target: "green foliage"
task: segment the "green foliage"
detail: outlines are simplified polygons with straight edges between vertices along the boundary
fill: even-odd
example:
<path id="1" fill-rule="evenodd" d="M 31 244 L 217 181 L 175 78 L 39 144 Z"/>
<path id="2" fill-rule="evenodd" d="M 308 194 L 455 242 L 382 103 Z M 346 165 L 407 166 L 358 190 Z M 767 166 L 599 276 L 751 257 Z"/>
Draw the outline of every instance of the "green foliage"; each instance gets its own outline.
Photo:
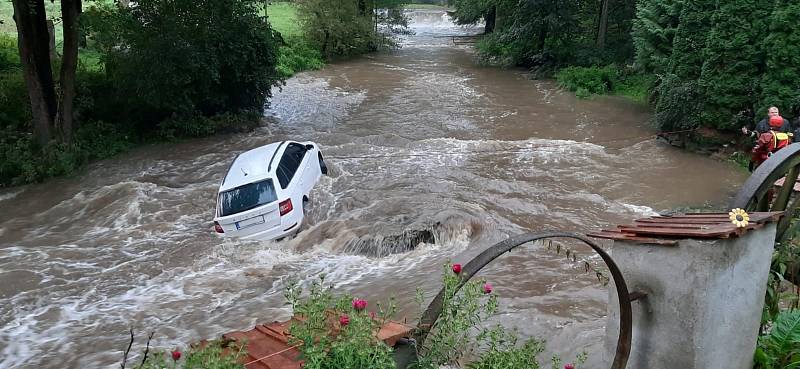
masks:
<path id="1" fill-rule="evenodd" d="M 638 73 L 627 70 L 620 73 L 620 79 L 614 86 L 614 93 L 618 95 L 624 96 L 641 103 L 647 103 L 649 96 L 649 91 L 654 82 L 654 77 L 651 75 Z"/>
<path id="2" fill-rule="evenodd" d="M 261 115 L 254 113 L 242 113 L 238 114 L 224 113 L 209 117 L 203 116 L 199 114 L 170 117 L 159 123 L 158 128 L 158 137 L 167 140 L 175 140 L 179 138 L 196 137 L 201 137 L 210 135 L 221 132 L 239 132 L 248 131 L 256 127 L 260 121 Z"/>
<path id="3" fill-rule="evenodd" d="M 508 32 L 499 31 L 484 36 L 476 43 L 475 47 L 479 55 L 484 62 L 491 65 L 496 65 L 504 67 L 508 67 L 516 65 L 531 65 L 537 50 L 533 43 L 532 39 L 519 38 L 511 36 Z"/>
<path id="4" fill-rule="evenodd" d="M 54 142 L 43 148 L 37 146 L 30 134 L 11 131 L 0 138 L 0 186 L 16 185 L 40 181 L 46 178 L 74 173 L 76 169 L 90 161 L 106 158 L 127 150 L 133 145 L 128 133 L 120 132 L 117 126 L 102 122 L 87 122 L 78 127 L 74 133 L 74 142 L 69 145 Z"/>
<path id="5" fill-rule="evenodd" d="M 766 34 L 765 23 L 759 20 L 768 16 L 769 2 L 762 0 L 741 0 L 720 3 L 712 19 L 714 26 L 709 34 L 706 47 L 701 54 L 704 60 L 699 85 L 702 89 L 704 106 L 701 117 L 706 125 L 721 129 L 736 130 L 745 123 L 736 118 L 737 113 L 744 111 L 751 110 L 757 93 L 756 88 L 760 79 L 764 62 L 763 49 L 759 46 Z M 693 29 L 692 32 L 702 32 L 702 29 Z M 693 79 L 697 76 L 690 75 L 685 77 Z"/>
<path id="6" fill-rule="evenodd" d="M 271 96 L 271 87 L 279 84 L 282 78 L 276 70 L 278 41 L 265 17 L 259 15 L 260 0 L 212 0 L 192 1 L 144 0 L 129 8 L 117 8 L 110 4 L 99 4 L 89 9 L 85 14 L 87 29 L 104 54 L 105 72 L 120 96 L 123 117 L 138 121 L 139 128 L 149 128 L 159 121 L 174 114 L 192 114 L 196 112 L 208 116 L 226 112 L 262 111 Z"/>
<path id="7" fill-rule="evenodd" d="M 794 310 L 781 312 L 768 333 L 759 337 L 758 344 L 754 358 L 755 364 L 754 369 L 795 369 L 800 368 L 800 310 Z"/>
<path id="8" fill-rule="evenodd" d="M 304 39 L 298 38 L 280 48 L 277 70 L 285 79 L 301 71 L 321 69 L 324 65 L 324 61 L 319 50 L 310 45 Z"/>
<path id="9" fill-rule="evenodd" d="M 0 34 L 0 73 L 20 69 L 19 56 L 16 39 L 10 36 L 11 35 Z"/>
<path id="10" fill-rule="evenodd" d="M 232 345 L 228 342 L 220 341 L 211 341 L 202 346 L 193 347 L 186 353 L 181 355 L 180 359 L 174 361 L 171 351 L 156 351 L 149 354 L 143 365 L 137 366 L 133 366 L 137 369 L 162 369 L 171 368 L 194 369 L 243 369 L 246 367 L 238 361 L 245 355 L 243 346 Z"/>
<path id="11" fill-rule="evenodd" d="M 496 6 L 499 1 L 495 0 L 451 0 L 450 5 L 456 9 L 450 14 L 455 20 L 456 24 L 466 25 L 467 24 L 475 24 L 483 19 L 484 15 L 488 13 L 491 7 Z"/>
<path id="12" fill-rule="evenodd" d="M 762 326 L 771 321 L 775 320 L 781 311 L 782 306 L 788 306 L 796 308 L 800 308 L 800 291 L 793 293 L 785 289 L 787 282 L 783 276 L 795 274 L 800 271 L 789 269 L 800 265 L 800 238 L 795 232 L 790 239 L 781 244 L 776 244 L 775 251 L 772 258 L 762 318 Z M 795 218 L 790 229 L 794 232 L 800 224 L 800 220 Z"/>
<path id="13" fill-rule="evenodd" d="M 451 271 L 451 265 L 445 265 L 443 278 L 444 292 L 444 297 L 440 316 L 432 326 L 423 346 L 417 348 L 421 355 L 416 365 L 416 369 L 432 369 L 455 362 L 463 357 L 469 347 L 477 345 L 472 334 L 481 327 L 481 323 L 498 311 L 497 295 L 491 294 L 486 299 L 481 287 L 486 282 L 482 280 L 470 280 L 458 289 L 461 282 L 460 276 Z M 479 335 L 480 338 L 491 337 L 490 335 Z"/>
<path id="14" fill-rule="evenodd" d="M 800 29 L 793 24 L 800 18 L 800 3 L 793 1 L 781 1 L 775 6 L 769 21 L 769 34 L 763 41 L 766 57 L 766 70 L 761 79 L 760 83 L 761 95 L 759 99 L 759 112 L 770 106 L 780 106 L 783 116 L 796 117 L 800 114 L 800 89 L 797 82 L 800 78 L 800 55 L 790 45 L 800 45 Z"/>
<path id="15" fill-rule="evenodd" d="M 664 73 L 669 63 L 669 59 L 672 53 L 673 41 L 679 22 L 681 0 L 642 0 L 637 2 L 636 17 L 633 23 L 633 41 L 636 51 L 636 62 L 644 72 L 657 74 Z"/>
<path id="16" fill-rule="evenodd" d="M 369 1 L 347 0 L 296 0 L 298 11 L 307 40 L 321 52 L 322 56 L 328 59 L 335 57 L 343 57 L 361 54 L 379 49 L 396 47 L 396 43 L 393 34 L 407 25 L 407 21 L 402 12 L 402 2 L 398 0 L 377 0 Z M 385 28 L 386 32 L 380 30 Z"/>
<path id="17" fill-rule="evenodd" d="M 594 94 L 615 94 L 625 96 L 642 103 L 646 102 L 649 88 L 652 84 L 652 76 L 640 74 L 628 69 L 621 69 L 614 64 L 601 67 L 596 66 L 588 67 L 569 67 L 559 70 L 555 76 L 560 86 L 575 92 L 578 98 L 587 98 Z"/>
<path id="18" fill-rule="evenodd" d="M 702 104 L 700 90 L 695 81 L 683 81 L 673 74 L 663 76 L 657 92 L 657 102 L 655 108 L 654 120 L 657 127 L 663 131 L 675 131 L 696 128 L 700 126 L 701 121 L 699 115 L 702 109 Z"/>
<path id="19" fill-rule="evenodd" d="M 497 21 L 494 33 L 485 36 L 477 46 L 481 57 L 492 64 L 515 65 L 534 68 L 538 74 L 544 74 L 557 67 L 573 65 L 584 66 L 605 65 L 611 63 L 625 63 L 633 55 L 633 49 L 630 32 L 635 9 L 635 2 L 631 1 L 618 2 L 609 14 L 607 38 L 604 47 L 596 45 L 597 23 L 599 8 L 597 2 L 578 2 L 562 0 L 535 0 L 522 2 L 513 0 L 456 0 L 450 2 L 455 8 L 454 13 L 457 23 L 466 24 L 475 23 L 492 9 L 496 9 Z"/>
<path id="20" fill-rule="evenodd" d="M 274 30 L 279 33 L 284 41 L 279 49 L 278 63 L 276 67 L 279 74 L 284 78 L 288 78 L 301 71 L 321 69 L 324 65 L 324 61 L 320 50 L 305 38 L 300 23 L 297 7 L 294 3 L 284 2 L 269 4 L 267 12 L 269 17 L 269 21 Z"/>
<path id="21" fill-rule="evenodd" d="M 382 309 L 379 305 L 374 319 L 365 309 L 357 311 L 353 305 L 354 298 L 348 294 L 336 298 L 325 284 L 324 275 L 319 280 L 312 282 L 308 297 L 300 299 L 302 291 L 296 283 L 291 283 L 284 294 L 292 306 L 294 314 L 300 317 L 299 321 L 290 327 L 292 338 L 290 344 L 299 346 L 304 363 L 303 369 L 390 369 L 395 367 L 391 348 L 381 341 L 375 339 L 375 335 L 385 320 L 395 312 L 394 305 L 390 304 L 388 309 Z M 346 324 L 341 321 L 342 317 L 348 318 Z"/>
<path id="22" fill-rule="evenodd" d="M 561 86 L 575 92 L 580 89 L 591 94 L 604 94 L 609 91 L 613 90 L 614 86 L 619 79 L 619 72 L 617 67 L 613 65 L 609 65 L 604 67 L 569 67 L 562 69 L 556 73 L 556 78 Z"/>
<path id="23" fill-rule="evenodd" d="M 26 131 L 30 129 L 31 110 L 25 82 L 21 71 L 14 70 L 10 70 L 5 72 L 0 72 L 0 126 L 5 132 L 12 131 Z"/>
<path id="24" fill-rule="evenodd" d="M 521 345 L 517 345 L 519 340 L 516 334 L 508 332 L 500 326 L 491 329 L 485 330 L 478 339 L 481 340 L 486 340 L 486 350 L 479 360 L 472 362 L 467 365 L 467 369 L 539 369 L 540 366 L 536 357 L 544 351 L 544 341 L 533 339 L 528 340 Z"/>

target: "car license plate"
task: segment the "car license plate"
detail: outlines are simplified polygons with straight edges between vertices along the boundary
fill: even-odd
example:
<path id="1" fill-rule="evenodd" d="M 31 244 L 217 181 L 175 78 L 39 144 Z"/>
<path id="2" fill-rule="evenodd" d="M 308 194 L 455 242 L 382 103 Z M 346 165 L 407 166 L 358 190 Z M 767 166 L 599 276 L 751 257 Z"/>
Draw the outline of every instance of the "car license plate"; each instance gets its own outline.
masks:
<path id="1" fill-rule="evenodd" d="M 255 217 L 251 218 L 250 218 L 236 223 L 237 230 L 243 229 L 254 225 L 262 224 L 265 222 L 264 217 L 263 215 Z"/>

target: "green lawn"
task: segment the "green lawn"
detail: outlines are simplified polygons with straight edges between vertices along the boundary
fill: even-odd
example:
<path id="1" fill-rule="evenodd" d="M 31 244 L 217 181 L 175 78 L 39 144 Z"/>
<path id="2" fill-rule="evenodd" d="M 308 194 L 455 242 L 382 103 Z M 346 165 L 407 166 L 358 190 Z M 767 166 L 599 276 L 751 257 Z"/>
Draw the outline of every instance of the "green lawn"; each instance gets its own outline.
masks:
<path id="1" fill-rule="evenodd" d="M 277 2 L 269 5 L 268 8 L 267 13 L 269 21 L 273 29 L 277 30 L 286 39 L 302 36 L 302 30 L 299 23 L 296 7 L 295 5 L 287 2 Z"/>
<path id="2" fill-rule="evenodd" d="M 16 35 L 16 26 L 13 17 L 14 10 L 11 0 L 0 0 L 0 33 L 6 33 Z M 60 2 L 56 1 L 45 1 L 46 12 L 48 19 L 54 19 L 56 32 L 56 39 L 57 43 L 60 43 L 62 39 L 62 30 L 59 19 L 61 15 L 60 12 Z M 86 2 L 84 2 L 84 7 L 86 6 Z"/>
<path id="3" fill-rule="evenodd" d="M 0 0 L 0 33 L 15 33 L 16 29 L 13 19 L 13 6 L 10 0 Z"/>

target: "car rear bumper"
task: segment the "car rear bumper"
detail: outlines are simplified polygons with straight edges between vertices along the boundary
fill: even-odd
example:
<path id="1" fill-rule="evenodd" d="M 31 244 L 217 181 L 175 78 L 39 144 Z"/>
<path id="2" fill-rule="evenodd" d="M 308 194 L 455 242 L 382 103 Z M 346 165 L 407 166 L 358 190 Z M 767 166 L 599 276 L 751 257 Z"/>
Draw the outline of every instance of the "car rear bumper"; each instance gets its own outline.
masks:
<path id="1" fill-rule="evenodd" d="M 282 217 L 281 224 L 268 229 L 242 236 L 237 234 L 236 232 L 225 233 L 225 237 L 235 237 L 243 239 L 261 240 L 264 241 L 273 240 L 283 238 L 297 232 L 302 224 L 304 218 L 301 209 L 296 209 L 291 213 L 297 213 Z"/>

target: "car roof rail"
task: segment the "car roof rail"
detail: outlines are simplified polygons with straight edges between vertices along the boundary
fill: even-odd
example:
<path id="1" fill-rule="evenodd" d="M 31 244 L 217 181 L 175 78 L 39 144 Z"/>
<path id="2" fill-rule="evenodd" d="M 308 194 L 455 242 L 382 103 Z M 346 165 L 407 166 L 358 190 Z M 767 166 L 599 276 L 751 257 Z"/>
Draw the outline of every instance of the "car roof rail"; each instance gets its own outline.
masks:
<path id="1" fill-rule="evenodd" d="M 285 141 L 281 141 L 281 142 L 275 150 L 269 162 L 268 167 L 268 173 L 271 172 L 271 166 L 273 162 L 275 157 L 283 144 L 287 142 Z"/>

